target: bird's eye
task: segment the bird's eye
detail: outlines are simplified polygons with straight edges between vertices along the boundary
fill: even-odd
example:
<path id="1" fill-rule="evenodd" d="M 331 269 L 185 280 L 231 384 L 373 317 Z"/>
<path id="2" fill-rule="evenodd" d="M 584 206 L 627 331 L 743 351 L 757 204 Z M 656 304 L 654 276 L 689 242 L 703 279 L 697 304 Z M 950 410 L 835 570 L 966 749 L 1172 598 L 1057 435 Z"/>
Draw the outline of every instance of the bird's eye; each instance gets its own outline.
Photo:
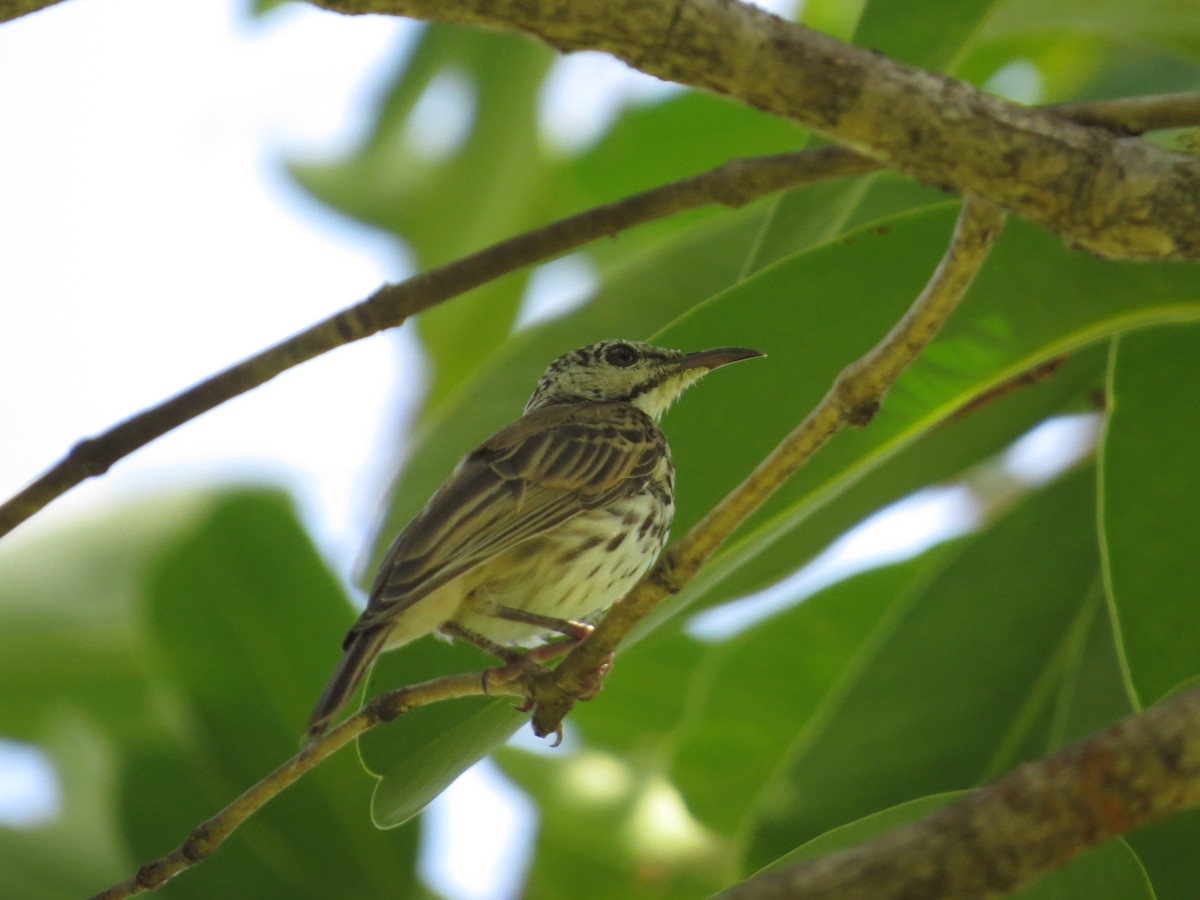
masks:
<path id="1" fill-rule="evenodd" d="M 633 348 L 627 344 L 619 343 L 607 348 L 605 355 L 605 359 L 609 364 L 620 367 L 627 367 L 633 364 L 638 358 L 637 353 Z"/>

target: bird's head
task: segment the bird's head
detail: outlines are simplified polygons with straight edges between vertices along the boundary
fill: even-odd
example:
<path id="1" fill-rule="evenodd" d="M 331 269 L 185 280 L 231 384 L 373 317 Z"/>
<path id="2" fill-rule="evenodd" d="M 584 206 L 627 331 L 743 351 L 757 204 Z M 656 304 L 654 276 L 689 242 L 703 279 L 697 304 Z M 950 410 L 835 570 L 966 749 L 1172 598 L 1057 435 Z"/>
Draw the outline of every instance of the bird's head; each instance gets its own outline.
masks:
<path id="1" fill-rule="evenodd" d="M 606 340 L 563 355 L 551 363 L 545 371 L 526 407 L 525 412 L 560 403 L 622 401 L 630 403 L 657 421 L 684 390 L 711 370 L 730 363 L 764 355 L 760 351 L 738 348 L 722 348 L 687 354 L 641 342 L 621 340 Z"/>

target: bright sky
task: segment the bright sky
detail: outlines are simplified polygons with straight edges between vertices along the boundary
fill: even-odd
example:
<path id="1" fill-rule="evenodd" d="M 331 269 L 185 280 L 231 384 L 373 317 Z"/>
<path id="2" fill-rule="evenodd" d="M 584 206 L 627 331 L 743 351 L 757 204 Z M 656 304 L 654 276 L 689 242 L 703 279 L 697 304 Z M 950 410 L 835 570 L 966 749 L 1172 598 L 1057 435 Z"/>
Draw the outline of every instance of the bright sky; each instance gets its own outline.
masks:
<path id="1" fill-rule="evenodd" d="M 404 276 L 396 246 L 380 235 L 324 212 L 287 183 L 278 162 L 286 154 L 324 155 L 352 143 L 369 120 L 375 93 L 414 26 L 384 17 L 343 17 L 296 5 L 250 23 L 236 2 L 105 0 L 65 3 L 0 28 L 0 118 L 6 129 L 0 148 L 0 371 L 0 422 L 0 495 L 10 496 L 79 440 L 362 298 L 384 281 Z M 177 430 L 67 496 L 5 540 L 6 552 L 51 533 L 57 523 L 164 486 L 253 479 L 281 483 L 294 493 L 332 568 L 349 580 L 372 524 L 390 462 L 375 455 L 410 400 L 419 363 L 404 332 L 372 338 L 319 359 Z M 486 765 L 458 782 L 430 812 L 424 872 L 440 891 L 457 898 L 508 897 L 533 820 L 529 804 L 497 784 Z M 622 97 L 651 97 L 663 89 L 598 56 L 584 54 L 567 59 L 545 95 L 547 137 L 568 146 L 593 140 Z M 0 822 L 17 823 L 53 810 L 53 787 L 35 754 L 0 742 Z M 906 553 L 972 521 L 970 508 L 958 495 L 914 501 L 936 529 L 900 528 L 909 541 L 897 551 L 876 522 L 867 540 L 886 555 Z M 537 279 L 544 296 L 528 301 L 533 315 L 587 279 L 567 261 Z M 721 627 L 745 627 L 774 602 L 769 596 L 752 600 Z M 855 549 L 839 546 L 806 585 L 813 589 Z"/>

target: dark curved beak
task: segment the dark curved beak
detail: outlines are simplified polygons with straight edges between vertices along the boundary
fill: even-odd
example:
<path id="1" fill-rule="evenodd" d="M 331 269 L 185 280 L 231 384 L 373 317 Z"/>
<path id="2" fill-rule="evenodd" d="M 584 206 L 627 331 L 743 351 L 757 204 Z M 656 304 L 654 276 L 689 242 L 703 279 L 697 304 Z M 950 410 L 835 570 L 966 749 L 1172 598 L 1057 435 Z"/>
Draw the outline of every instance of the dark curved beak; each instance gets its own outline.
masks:
<path id="1" fill-rule="evenodd" d="M 694 368 L 703 368 L 710 371 L 728 364 L 752 358 L 765 357 L 765 353 L 756 350 L 743 348 L 728 347 L 708 350 L 687 354 L 675 360 L 675 366 L 681 371 Z"/>

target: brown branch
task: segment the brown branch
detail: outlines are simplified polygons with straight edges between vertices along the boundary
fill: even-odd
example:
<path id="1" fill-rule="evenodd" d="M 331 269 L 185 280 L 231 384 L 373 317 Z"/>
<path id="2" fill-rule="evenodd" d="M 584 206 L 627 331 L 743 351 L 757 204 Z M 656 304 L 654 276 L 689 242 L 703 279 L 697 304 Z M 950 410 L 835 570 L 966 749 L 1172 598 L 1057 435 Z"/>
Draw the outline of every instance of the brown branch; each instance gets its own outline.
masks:
<path id="1" fill-rule="evenodd" d="M 555 732 L 576 698 L 585 694 L 599 671 L 634 625 L 668 595 L 680 591 L 730 534 L 835 434 L 847 425 L 861 426 L 869 423 L 888 389 L 931 340 L 956 307 L 988 255 L 1003 224 L 1003 213 L 986 202 L 966 200 L 948 249 L 928 284 L 902 319 L 872 350 L 841 372 L 820 404 L 759 464 L 751 474 L 683 537 L 671 546 L 646 577 L 599 622 L 591 635 L 569 653 L 560 665 L 534 683 L 533 731 L 543 736 Z"/>
<path id="2" fill-rule="evenodd" d="M 930 185 L 987 200 L 1053 230 L 1072 245 L 1103 256 L 1130 259 L 1200 259 L 1200 159 L 1167 151 L 1145 142 L 1074 124 L 1047 112 L 1022 107 L 981 92 L 963 82 L 906 66 L 864 49 L 854 47 L 735 0 L 316 0 L 317 5 L 345 14 L 379 13 L 497 28 L 533 36 L 562 51 L 595 50 L 606 52 L 648 74 L 727 96 L 752 107 L 793 120 L 849 148 Z"/>
<path id="3" fill-rule="evenodd" d="M 313 741 L 215 815 L 198 826 L 178 848 L 162 858 L 141 867 L 135 876 L 93 896 L 90 900 L 116 900 L 156 889 L 181 872 L 207 859 L 237 828 L 260 808 L 329 756 L 366 731 L 415 709 L 437 702 L 484 694 L 483 683 L 479 673 L 465 673 L 446 677 L 379 695 L 348 719 Z M 488 695 L 520 695 L 523 690 L 516 681 L 508 685 L 499 678 L 488 682 Z"/>
<path id="4" fill-rule="evenodd" d="M 542 262 L 597 239 L 675 213 L 711 204 L 738 206 L 788 187 L 873 171 L 879 164 L 839 146 L 729 162 L 712 170 L 580 213 L 515 237 L 401 283 L 381 286 L 371 297 L 243 361 L 93 437 L 77 444 L 68 455 L 0 506 L 0 537 L 85 480 L 105 473 L 114 463 L 182 424 L 316 356 L 402 323 L 410 316 L 527 265 Z M 1131 132 L 1142 128 L 1200 124 L 1200 94 L 1177 94 L 1078 104 L 1060 111 L 1112 130 Z"/>
<path id="5" fill-rule="evenodd" d="M 0 22 L 10 21 L 56 4 L 60 0 L 0 0 Z"/>
<path id="6" fill-rule="evenodd" d="M 707 172 L 597 207 L 501 242 L 476 253 L 400 283 L 384 285 L 370 297 L 140 413 L 93 438 L 82 440 L 60 461 L 0 506 L 0 537 L 78 484 L 107 471 L 114 463 L 184 423 L 261 384 L 292 367 L 338 347 L 397 326 L 415 314 L 511 272 L 550 259 L 589 242 L 658 218 L 710 204 L 738 205 L 785 188 L 822 179 L 871 171 L 875 164 L 837 148 L 827 148 L 748 160 L 734 160 Z"/>
<path id="7" fill-rule="evenodd" d="M 1009 894 L 1062 865 L 1083 850 L 1139 827 L 1200 805 L 1200 688 L 1174 696 L 1141 714 L 1126 719 L 1080 743 L 1022 767 L 934 813 L 859 846 L 760 875 L 719 895 L 723 900 L 760 900 L 803 897 L 809 900 L 884 900 L 907 897 L 973 900 Z"/>

